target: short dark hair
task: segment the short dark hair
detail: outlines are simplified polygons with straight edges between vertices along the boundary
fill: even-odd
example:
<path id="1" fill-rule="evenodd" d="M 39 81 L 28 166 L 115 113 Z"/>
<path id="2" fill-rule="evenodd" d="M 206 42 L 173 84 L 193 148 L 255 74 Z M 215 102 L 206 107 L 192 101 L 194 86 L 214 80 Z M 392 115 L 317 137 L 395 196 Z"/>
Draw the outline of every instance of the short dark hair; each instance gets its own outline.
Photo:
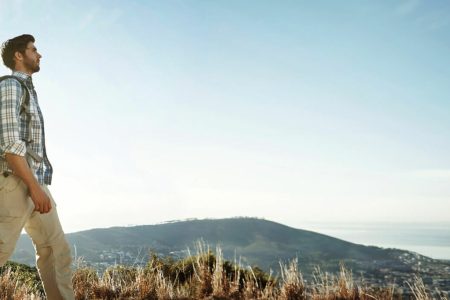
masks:
<path id="1" fill-rule="evenodd" d="M 35 42 L 35 38 L 29 34 L 24 34 L 13 38 L 6 41 L 2 44 L 1 53 L 4 65 L 14 71 L 15 65 L 14 57 L 16 52 L 21 52 L 19 53 L 24 54 L 26 49 L 29 42 Z"/>

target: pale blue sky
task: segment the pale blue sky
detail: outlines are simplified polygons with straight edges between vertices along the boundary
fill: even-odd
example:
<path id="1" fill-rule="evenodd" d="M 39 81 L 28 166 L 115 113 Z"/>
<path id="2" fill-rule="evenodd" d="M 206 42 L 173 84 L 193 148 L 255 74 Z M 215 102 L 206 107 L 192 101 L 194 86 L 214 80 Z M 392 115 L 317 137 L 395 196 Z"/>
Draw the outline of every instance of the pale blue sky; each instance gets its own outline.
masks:
<path id="1" fill-rule="evenodd" d="M 0 41 L 27 32 L 37 37 L 36 45 L 42 56 L 41 71 L 33 76 L 46 122 L 48 154 L 55 168 L 52 190 L 66 231 L 133 224 L 150 224 L 173 219 L 238 216 L 242 215 L 262 217 L 298 227 L 308 222 L 417 222 L 450 221 L 450 54 L 450 3 L 446 1 L 77 1 L 0 1 Z M 5 74 L 10 72 L 2 66 L 0 70 Z"/>

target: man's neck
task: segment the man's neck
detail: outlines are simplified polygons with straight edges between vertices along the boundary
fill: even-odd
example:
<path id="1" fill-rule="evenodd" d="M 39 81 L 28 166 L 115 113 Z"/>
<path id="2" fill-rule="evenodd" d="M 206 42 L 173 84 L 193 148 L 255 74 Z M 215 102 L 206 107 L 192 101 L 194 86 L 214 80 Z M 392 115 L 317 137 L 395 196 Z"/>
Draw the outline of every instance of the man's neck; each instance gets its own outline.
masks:
<path id="1" fill-rule="evenodd" d="M 25 68 L 20 67 L 16 67 L 18 68 L 14 69 L 15 72 L 19 72 L 29 75 L 31 77 L 32 77 L 33 72 Z"/>

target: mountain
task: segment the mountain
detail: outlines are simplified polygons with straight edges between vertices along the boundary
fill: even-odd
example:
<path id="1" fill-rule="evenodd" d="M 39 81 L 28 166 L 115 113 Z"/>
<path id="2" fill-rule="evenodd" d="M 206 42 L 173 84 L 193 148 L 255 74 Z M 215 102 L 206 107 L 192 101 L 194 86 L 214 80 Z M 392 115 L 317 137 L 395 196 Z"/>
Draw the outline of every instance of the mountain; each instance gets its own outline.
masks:
<path id="1" fill-rule="evenodd" d="M 337 272 L 341 261 L 355 273 L 372 275 L 384 278 L 386 272 L 402 274 L 413 274 L 419 265 L 439 273 L 450 270 L 450 263 L 436 260 L 407 251 L 395 249 L 384 249 L 377 247 L 360 245 L 307 230 L 297 229 L 267 220 L 252 218 L 231 218 L 227 219 L 211 219 L 178 221 L 160 224 L 129 227 L 115 227 L 103 229 L 95 229 L 67 234 L 67 238 L 77 256 L 83 256 L 87 262 L 100 269 L 114 263 L 133 264 L 146 263 L 150 249 L 161 254 L 181 257 L 185 256 L 188 248 L 195 255 L 195 242 L 201 239 L 210 245 L 213 251 L 216 245 L 220 245 L 226 259 L 232 260 L 236 257 L 242 264 L 255 265 L 267 271 L 271 269 L 278 270 L 280 260 L 285 262 L 297 257 L 303 273 L 310 274 L 317 265 L 324 271 Z M 13 259 L 27 264 L 34 262 L 34 251 L 28 237 L 22 236 L 17 246 Z"/>

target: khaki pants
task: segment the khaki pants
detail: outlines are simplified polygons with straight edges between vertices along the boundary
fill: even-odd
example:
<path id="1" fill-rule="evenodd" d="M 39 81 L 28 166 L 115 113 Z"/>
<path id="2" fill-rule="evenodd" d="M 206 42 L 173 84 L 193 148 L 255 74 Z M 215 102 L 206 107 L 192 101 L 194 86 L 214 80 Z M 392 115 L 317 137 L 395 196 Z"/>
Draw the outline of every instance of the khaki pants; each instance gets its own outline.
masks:
<path id="1" fill-rule="evenodd" d="M 6 178 L 0 173 L 0 266 L 3 266 L 13 252 L 17 241 L 24 227 L 31 238 L 36 249 L 37 267 L 44 286 L 45 293 L 49 300 L 64 299 L 74 299 L 74 295 L 72 285 L 71 257 L 70 248 L 66 240 L 57 214 L 55 202 L 51 194 L 46 185 L 41 186 L 51 200 L 52 204 L 52 210 L 48 213 L 44 214 L 34 211 L 34 204 L 28 194 L 28 189 L 22 180 L 18 177 L 11 174 Z"/>

